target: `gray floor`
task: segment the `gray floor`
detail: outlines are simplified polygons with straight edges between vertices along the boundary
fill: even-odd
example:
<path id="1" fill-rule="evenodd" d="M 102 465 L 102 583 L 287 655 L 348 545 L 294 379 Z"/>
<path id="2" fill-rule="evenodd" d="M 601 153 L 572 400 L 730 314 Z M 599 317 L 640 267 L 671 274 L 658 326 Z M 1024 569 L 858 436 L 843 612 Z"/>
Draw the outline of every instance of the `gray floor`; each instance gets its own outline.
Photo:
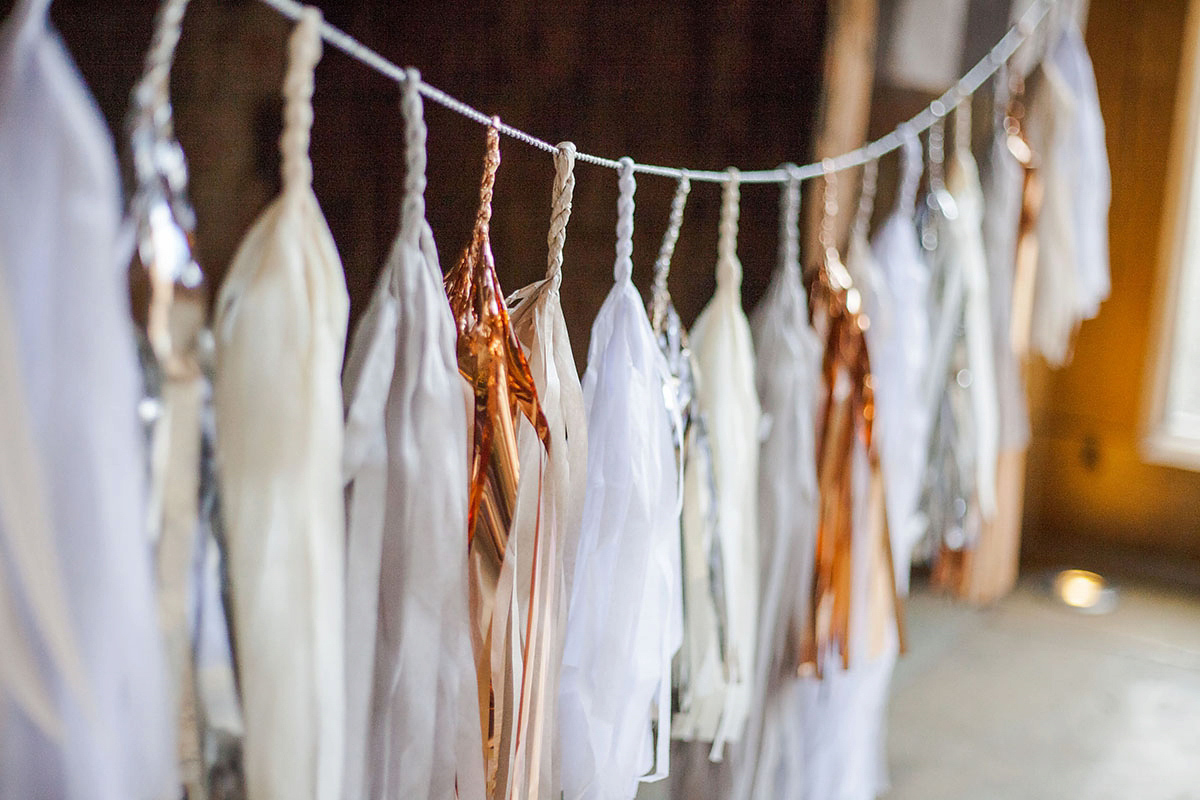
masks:
<path id="1" fill-rule="evenodd" d="M 1033 578 L 1023 583 L 1015 594 L 992 609 L 977 612 L 920 591 L 909 600 L 909 652 L 897 667 L 890 713 L 889 751 L 893 788 L 885 800 L 1109 800 L 1200 800 L 1200 592 L 1122 585 L 1118 607 L 1106 616 L 1086 616 L 1057 605 Z"/>

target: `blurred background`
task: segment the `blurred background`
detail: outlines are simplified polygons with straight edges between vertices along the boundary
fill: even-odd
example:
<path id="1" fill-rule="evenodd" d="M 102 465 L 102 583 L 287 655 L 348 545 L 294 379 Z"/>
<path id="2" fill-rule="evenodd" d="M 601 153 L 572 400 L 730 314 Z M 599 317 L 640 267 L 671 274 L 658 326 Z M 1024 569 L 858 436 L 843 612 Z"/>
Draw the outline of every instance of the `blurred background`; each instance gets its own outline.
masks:
<path id="1" fill-rule="evenodd" d="M 1030 364 L 1028 383 L 1033 425 L 1016 522 L 1022 577 L 1015 594 L 995 591 L 972 607 L 920 590 L 911 603 L 912 648 L 897 674 L 891 731 L 894 798 L 1054 797 L 1200 798 L 1200 476 L 1194 454 L 1162 459 L 1142 446 L 1162 413 L 1162 381 L 1200 369 L 1200 350 L 1181 346 L 1172 326 L 1200 306 L 1188 293 L 1186 232 L 1196 142 L 1189 123 L 1200 111 L 1195 95 L 1197 3 L 1180 0 L 1092 0 L 1079 5 L 1104 113 L 1112 174 L 1111 297 L 1077 335 L 1073 363 L 1058 372 Z M 489 5 L 436 0 L 319 2 L 330 22 L 463 100 L 551 142 L 570 137 L 584 152 L 702 169 L 765 168 L 846 150 L 916 112 L 974 63 L 1009 26 L 1007 0 L 752 0 L 665 3 L 514 0 Z M 171 81 L 177 134 L 188 156 L 198 226 L 197 257 L 216 285 L 248 225 L 278 189 L 279 94 L 288 22 L 253 0 L 192 0 Z M 317 71 L 312 152 L 316 191 L 341 252 L 356 317 L 362 311 L 397 227 L 403 163 L 397 86 L 329 48 Z M 60 0 L 52 14 L 121 144 L 130 88 L 140 71 L 156 4 L 147 0 Z M 505 139 L 496 191 L 492 242 L 502 286 L 510 292 L 543 275 L 553 165 L 549 155 Z M 566 247 L 563 303 L 578 363 L 584 363 L 590 323 L 612 283 L 616 174 L 581 163 Z M 467 241 L 476 209 L 483 128 L 429 103 L 428 215 L 446 269 Z M 671 290 L 686 324 L 691 322 L 713 291 L 719 189 L 699 184 L 692 191 L 671 275 Z M 778 188 L 747 185 L 743 190 L 739 245 L 747 309 L 756 304 L 776 263 Z M 646 291 L 675 184 L 639 176 L 634 259 L 636 284 Z M 1095 570 L 1118 586 L 1120 599 L 1109 615 L 1083 615 L 1055 603 L 1045 575 L 1067 566 Z M 887 208 L 890 182 L 885 173 L 877 208 Z"/>

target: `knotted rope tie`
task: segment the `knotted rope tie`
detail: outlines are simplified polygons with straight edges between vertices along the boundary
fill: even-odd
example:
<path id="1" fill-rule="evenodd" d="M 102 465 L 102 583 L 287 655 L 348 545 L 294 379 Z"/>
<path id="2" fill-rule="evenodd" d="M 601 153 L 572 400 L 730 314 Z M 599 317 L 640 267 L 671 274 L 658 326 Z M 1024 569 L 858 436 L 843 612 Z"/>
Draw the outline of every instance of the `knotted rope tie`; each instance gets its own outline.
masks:
<path id="1" fill-rule="evenodd" d="M 671 262 L 681 227 L 684 210 L 691 186 L 688 176 L 684 174 L 679 180 L 672 202 L 668 223 L 655 264 L 651 299 L 653 328 L 661 329 L 669 302 L 668 279 Z"/>
<path id="2" fill-rule="evenodd" d="M 782 268 L 799 276 L 800 272 L 799 222 L 800 204 L 800 181 L 793 175 L 783 186 L 781 194 L 780 209 L 779 239 L 780 243 L 779 261 Z M 783 168 L 793 173 L 795 165 L 786 164 Z"/>
<path id="3" fill-rule="evenodd" d="M 306 7 L 289 39 L 289 61 L 283 89 L 284 108 L 284 126 L 280 141 L 282 160 L 282 178 L 285 189 L 291 186 L 311 186 L 312 167 L 308 152 L 313 118 L 312 99 L 314 87 L 314 70 L 322 55 L 321 29 L 322 13 L 314 7 Z"/>
<path id="4" fill-rule="evenodd" d="M 632 260 L 634 220 L 634 196 L 636 185 L 633 169 L 633 161 L 628 157 L 623 157 L 619 160 L 618 175 L 618 187 L 619 191 L 617 204 L 618 216 L 616 228 L 617 238 L 614 271 L 614 280 L 618 282 L 630 281 L 632 273 Z"/>
<path id="5" fill-rule="evenodd" d="M 144 72 L 137 85 L 134 95 L 134 101 L 142 109 L 149 109 L 160 103 L 169 103 L 169 75 L 180 36 L 183 17 L 189 0 L 165 0 L 161 6 L 156 17 L 155 28 L 145 61 Z M 169 134 L 171 122 L 169 115 L 165 114 L 155 118 L 156 127 L 165 125 Z"/>
<path id="6" fill-rule="evenodd" d="M 555 176 L 552 194 L 552 204 L 551 219 L 548 237 L 548 258 L 546 276 L 556 290 L 560 285 L 567 225 L 571 214 L 575 178 L 573 173 L 576 157 L 576 146 L 570 142 L 563 142 L 558 145 L 554 158 L 555 168 Z"/>
<path id="7" fill-rule="evenodd" d="M 723 186 L 719 228 L 717 279 L 718 288 L 727 287 L 736 290 L 740 288 L 742 277 L 742 269 L 736 253 L 740 207 L 740 172 L 735 168 L 729 167 L 726 172 L 727 178 Z"/>
<path id="8" fill-rule="evenodd" d="M 923 170 L 923 160 L 920 142 L 916 135 L 910 132 L 905 135 L 902 147 L 902 160 L 900 190 L 897 197 L 897 209 L 903 210 L 910 214 L 915 213 L 917 191 Z"/>
<path id="9" fill-rule="evenodd" d="M 878 162 L 872 161 L 864 165 L 861 183 L 859 202 L 857 207 L 852 230 L 857 235 L 866 238 L 869 230 L 870 220 L 873 213 L 877 188 Z"/>
<path id="10" fill-rule="evenodd" d="M 492 214 L 492 204 L 494 193 L 495 178 L 501 159 L 500 155 L 498 126 L 500 121 L 498 116 L 493 116 L 491 125 L 487 128 L 483 169 L 480 192 L 480 206 L 477 214 L 476 225 L 476 233 L 488 231 Z"/>
<path id="11" fill-rule="evenodd" d="M 836 255 L 836 238 L 834 228 L 834 224 L 838 211 L 838 192 L 837 175 L 831 158 L 822 161 L 823 171 L 823 200 L 818 239 L 824 253 L 826 262 Z"/>
<path id="12" fill-rule="evenodd" d="M 971 100 L 967 97 L 955 110 L 954 144 L 956 152 L 966 155 L 970 154 L 972 135 L 972 113 Z"/>
<path id="13" fill-rule="evenodd" d="M 944 175 L 945 153 L 945 125 L 943 117 L 939 117 L 929 129 L 928 136 L 927 150 L 929 163 L 928 170 L 928 184 L 930 192 L 936 192 L 945 189 Z"/>
<path id="14" fill-rule="evenodd" d="M 427 155 L 426 151 L 427 129 L 423 116 L 423 102 L 419 93 L 420 77 L 418 70 L 409 67 L 402 89 L 401 109 L 405 124 L 405 150 L 406 168 L 401 218 L 401 230 L 405 238 L 414 245 L 418 245 L 421 231 L 421 223 L 425 216 L 425 200 Z"/>

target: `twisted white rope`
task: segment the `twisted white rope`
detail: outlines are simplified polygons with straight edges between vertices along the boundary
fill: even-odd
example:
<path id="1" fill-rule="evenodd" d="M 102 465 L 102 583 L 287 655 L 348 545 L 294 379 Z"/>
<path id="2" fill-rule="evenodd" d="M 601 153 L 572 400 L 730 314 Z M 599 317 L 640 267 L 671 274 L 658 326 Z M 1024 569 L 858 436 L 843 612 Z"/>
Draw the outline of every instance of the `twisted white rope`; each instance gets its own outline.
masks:
<path id="1" fill-rule="evenodd" d="M 830 171 L 840 171 L 863 165 L 900 148 L 908 136 L 921 133 L 971 95 L 1000 68 L 1035 31 L 1059 0 L 1034 0 L 1018 22 L 1008 30 L 986 55 L 948 90 L 919 113 L 879 139 L 831 159 Z M 321 23 L 321 35 L 330 44 L 378 72 L 399 82 L 407 80 L 404 70 L 332 25 Z M 741 172 L 740 183 L 784 183 L 794 175 L 799 181 L 819 176 L 826 171 L 819 162 L 800 167 Z M 426 98 L 485 126 L 492 124 L 492 117 L 468 105 L 437 88 L 423 82 L 417 87 Z M 725 172 L 685 169 L 636 163 L 633 168 L 636 172 L 680 179 L 686 174 L 693 181 L 724 183 L 727 177 Z M 499 124 L 497 128 L 499 132 L 549 153 L 555 153 L 558 149 L 548 142 L 507 124 Z M 299 19 L 305 6 L 295 0 L 260 0 L 291 19 Z M 577 161 L 615 169 L 619 169 L 619 162 L 581 152 L 577 154 Z"/>
<path id="2" fill-rule="evenodd" d="M 618 208 L 616 256 L 614 267 L 614 278 L 618 283 L 631 280 L 632 272 L 632 239 L 634 227 L 634 195 L 636 188 L 636 182 L 634 176 L 634 163 L 629 157 L 621 157 L 618 166 Z"/>
<path id="3" fill-rule="evenodd" d="M 793 178 L 783 184 L 780 207 L 779 240 L 780 244 L 779 257 L 782 269 L 795 272 L 799 277 L 800 269 L 799 221 L 800 207 L 800 180 Z"/>
<path id="4" fill-rule="evenodd" d="M 920 142 L 915 134 L 905 139 L 903 146 L 900 186 L 897 196 L 896 208 L 912 214 L 915 210 L 917 192 L 923 170 L 923 158 Z"/>
<path id="5" fill-rule="evenodd" d="M 836 254 L 836 237 L 834 231 L 834 221 L 838 212 L 838 191 L 836 171 L 833 167 L 832 159 L 826 159 L 822 164 L 824 168 L 823 181 L 823 196 L 822 211 L 818 236 L 818 240 L 823 250 L 828 255 L 831 251 Z"/>
<path id="6" fill-rule="evenodd" d="M 320 27 L 322 23 L 321 11 L 313 7 L 305 7 L 289 40 L 289 60 L 283 88 L 285 106 L 283 131 L 280 138 L 282 161 L 282 176 L 284 187 L 306 185 L 311 185 L 312 167 L 308 153 L 313 119 L 312 99 L 314 88 L 314 70 L 322 54 Z"/>
<path id="7" fill-rule="evenodd" d="M 568 141 L 559 144 L 554 157 L 555 175 L 552 193 L 552 203 L 551 220 L 548 236 L 548 260 L 546 277 L 556 286 L 561 285 L 561 272 L 567 225 L 572 211 L 573 190 L 575 185 L 574 168 L 576 157 L 576 146 Z"/>
<path id="8" fill-rule="evenodd" d="M 970 102 L 964 102 L 955 109 L 954 147 L 957 153 L 969 152 L 972 138 L 972 106 Z"/>
<path id="9" fill-rule="evenodd" d="M 684 211 L 691 186 L 688 176 L 684 174 L 679 180 L 672 202 L 668 223 L 655 264 L 651 300 L 651 320 L 655 330 L 660 330 L 669 302 L 668 278 L 671 262 L 680 231 Z"/>
<path id="10" fill-rule="evenodd" d="M 944 119 L 940 118 L 929 128 L 927 148 L 928 160 L 928 182 L 930 190 L 936 192 L 945 189 L 944 174 L 945 150 L 944 144 L 945 140 L 945 132 Z"/>
<path id="11" fill-rule="evenodd" d="M 740 171 L 730 166 L 726 171 L 727 178 L 724 184 L 719 224 L 718 257 L 716 280 L 718 288 L 730 288 L 736 290 L 740 288 L 742 277 L 742 268 L 737 256 L 737 244 L 740 210 Z"/>
<path id="12" fill-rule="evenodd" d="M 412 67 L 405 71 L 409 76 L 402 89 L 401 108 L 405 124 L 405 147 L 406 169 L 401 221 L 402 235 L 414 245 L 418 245 L 425 213 L 425 201 L 427 154 L 426 150 L 427 127 L 424 121 L 422 99 L 416 88 L 420 80 L 418 71 Z"/>
<path id="13" fill-rule="evenodd" d="M 182 22 L 189 0 L 164 0 L 156 16 L 155 27 L 146 57 L 143 75 L 139 80 L 134 93 L 135 102 L 144 108 L 152 108 L 157 101 L 169 103 L 169 75 L 182 28 Z M 169 133 L 171 118 L 169 114 L 155 119 L 156 123 L 165 124 Z"/>
<path id="14" fill-rule="evenodd" d="M 877 190 L 878 161 L 872 161 L 864 165 L 863 170 L 859 199 L 854 220 L 852 224 L 852 231 L 856 235 L 866 238 L 874 208 L 875 197 Z"/>

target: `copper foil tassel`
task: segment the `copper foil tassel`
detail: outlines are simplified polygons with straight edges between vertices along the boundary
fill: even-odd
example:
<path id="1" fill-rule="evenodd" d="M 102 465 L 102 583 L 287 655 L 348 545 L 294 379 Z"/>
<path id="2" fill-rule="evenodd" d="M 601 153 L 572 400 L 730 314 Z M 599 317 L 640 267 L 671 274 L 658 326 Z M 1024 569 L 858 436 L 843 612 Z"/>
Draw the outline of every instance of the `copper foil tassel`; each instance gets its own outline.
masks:
<path id="1" fill-rule="evenodd" d="M 474 409 L 470 446 L 468 528 L 470 602 L 488 797 L 504 792 L 509 768 L 501 754 L 510 741 L 521 704 L 522 675 L 513 675 L 512 638 L 520 640 L 529 620 L 509 619 L 512 591 L 498 592 L 514 513 L 520 467 L 516 440 L 520 414 L 527 418 L 548 451 L 550 432 L 539 405 L 533 378 L 509 319 L 490 248 L 489 231 L 495 175 L 500 162 L 498 131 L 488 127 L 479 209 L 470 243 L 444 281 L 458 333 L 457 352 L 459 371 L 472 389 Z"/>
<path id="2" fill-rule="evenodd" d="M 903 650 L 902 609 L 892 565 L 890 539 L 883 515 L 879 457 L 872 438 L 875 412 L 873 386 L 864 333 L 870 324 L 861 310 L 861 298 L 835 251 L 828 249 L 824 268 L 817 270 L 810 292 L 813 316 L 826 341 L 822 367 L 824 387 L 817 435 L 818 527 L 810 609 L 802 631 L 799 647 L 799 672 L 824 677 L 827 658 L 838 656 L 843 670 L 851 667 L 851 607 L 854 602 L 868 602 L 868 642 L 881 643 L 889 613 L 895 617 L 896 630 Z M 869 505 L 871 544 L 867 552 L 873 560 L 867 597 L 853 597 L 853 564 L 855 520 L 854 464 L 856 449 L 864 447 L 870 464 Z M 875 591 L 881 581 L 886 585 L 882 593 Z"/>

